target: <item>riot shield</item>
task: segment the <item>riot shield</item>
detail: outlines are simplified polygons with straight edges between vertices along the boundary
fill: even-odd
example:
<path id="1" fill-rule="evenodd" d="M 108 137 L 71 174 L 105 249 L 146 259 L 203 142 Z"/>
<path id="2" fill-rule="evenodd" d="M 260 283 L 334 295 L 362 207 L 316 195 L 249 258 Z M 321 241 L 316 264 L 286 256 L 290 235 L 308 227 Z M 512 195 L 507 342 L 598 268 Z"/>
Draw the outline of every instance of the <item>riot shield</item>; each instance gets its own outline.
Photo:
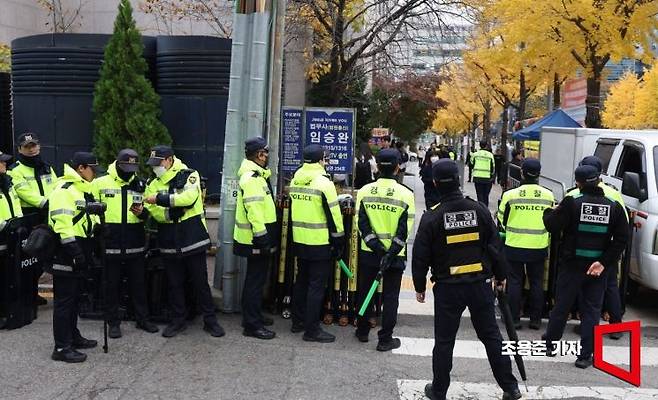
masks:
<path id="1" fill-rule="evenodd" d="M 7 241 L 6 257 L 3 257 L 2 266 L 2 276 L 4 299 L 4 329 L 17 329 L 29 324 L 37 317 L 37 310 L 35 302 L 36 288 L 33 284 L 36 271 L 34 267 L 38 265 L 38 259 L 29 256 L 22 251 L 22 244 L 29 234 L 30 226 L 26 218 L 20 217 L 9 220 L 5 228 Z"/>

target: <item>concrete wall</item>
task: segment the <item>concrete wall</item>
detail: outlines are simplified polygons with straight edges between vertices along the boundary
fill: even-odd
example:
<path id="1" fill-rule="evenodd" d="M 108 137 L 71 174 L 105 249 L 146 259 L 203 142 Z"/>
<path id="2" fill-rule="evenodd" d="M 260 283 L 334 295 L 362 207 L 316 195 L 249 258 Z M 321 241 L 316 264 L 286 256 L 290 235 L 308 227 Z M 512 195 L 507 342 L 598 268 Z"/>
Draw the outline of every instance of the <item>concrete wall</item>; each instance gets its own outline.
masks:
<path id="1" fill-rule="evenodd" d="M 18 37 L 42 33 L 49 31 L 45 25 L 47 21 L 47 13 L 38 5 L 36 0 L 0 0 L 0 42 L 9 44 L 14 39 Z"/>
<path id="2" fill-rule="evenodd" d="M 140 30 L 147 35 L 167 34 L 182 35 L 206 35 L 217 36 L 216 32 L 209 24 L 204 21 L 196 21 L 193 19 L 187 18 L 168 24 L 160 20 L 153 14 L 147 14 L 141 11 L 139 6 L 143 1 L 135 0 L 131 0 L 134 10 L 134 17 Z M 87 33 L 111 33 L 113 29 L 113 25 L 117 12 L 117 7 L 120 0 L 88 0 L 83 9 L 83 25 L 76 31 Z M 225 23 L 231 25 L 232 17 L 230 6 L 224 15 L 226 20 Z M 80 0 L 67 0 L 74 4 Z"/>
<path id="3" fill-rule="evenodd" d="M 45 25 L 49 22 L 48 13 L 38 4 L 37 0 L 0 0 L 0 42 L 9 43 L 16 38 L 31 35 L 52 32 L 51 25 Z M 75 10 L 82 1 L 80 17 L 70 31 L 81 33 L 111 33 L 118 6 L 120 0 L 61 0 L 68 9 Z M 130 0 L 134 8 L 134 17 L 140 30 L 147 35 L 167 34 L 184 35 L 216 35 L 216 31 L 205 21 L 198 21 L 188 18 L 169 24 L 159 21 L 156 16 L 142 12 L 139 8 L 140 0 Z M 232 15 L 227 11 L 226 16 L 226 23 L 230 25 L 232 20 Z"/>
<path id="4" fill-rule="evenodd" d="M 305 104 L 307 86 L 306 73 L 306 60 L 304 54 L 305 48 L 309 48 L 311 44 L 310 37 L 299 38 L 293 39 L 287 43 L 284 51 L 285 62 L 284 93 L 283 106 L 304 106 Z"/>

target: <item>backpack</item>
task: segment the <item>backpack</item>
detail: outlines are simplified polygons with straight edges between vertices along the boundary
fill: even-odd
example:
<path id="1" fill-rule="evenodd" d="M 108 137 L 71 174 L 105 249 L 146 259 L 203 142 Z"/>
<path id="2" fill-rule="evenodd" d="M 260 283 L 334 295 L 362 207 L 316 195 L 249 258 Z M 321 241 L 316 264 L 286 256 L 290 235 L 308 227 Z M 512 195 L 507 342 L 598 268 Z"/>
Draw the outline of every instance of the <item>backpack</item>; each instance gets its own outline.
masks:
<path id="1" fill-rule="evenodd" d="M 22 248 L 25 253 L 32 257 L 35 257 L 41 261 L 49 261 L 53 259 L 57 250 L 60 245 L 60 236 L 47 224 L 41 224 L 34 227 L 23 244 Z M 72 224 L 75 225 L 85 216 L 85 211 L 81 210 L 72 220 Z M 71 183 L 67 183 L 62 186 L 66 189 L 72 185 Z"/>

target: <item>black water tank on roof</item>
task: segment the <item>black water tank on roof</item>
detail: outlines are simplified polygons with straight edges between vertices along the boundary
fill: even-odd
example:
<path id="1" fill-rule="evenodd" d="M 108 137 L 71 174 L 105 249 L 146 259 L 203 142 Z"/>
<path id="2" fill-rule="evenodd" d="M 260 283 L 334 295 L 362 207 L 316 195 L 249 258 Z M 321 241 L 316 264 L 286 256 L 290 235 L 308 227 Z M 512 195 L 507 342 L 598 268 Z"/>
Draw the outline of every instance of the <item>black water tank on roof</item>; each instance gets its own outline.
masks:
<path id="1" fill-rule="evenodd" d="M 94 86 L 98 78 L 104 54 L 104 48 L 111 35 L 89 34 L 44 34 L 20 38 L 12 41 L 12 83 L 14 138 L 26 131 L 36 132 L 40 136 L 43 158 L 54 165 L 57 170 L 61 172 L 62 163 L 68 161 L 74 151 L 89 150 L 93 147 L 93 116 L 92 111 Z M 143 37 L 144 55 L 151 69 L 146 76 L 153 78 L 156 40 L 152 37 Z"/>
<path id="2" fill-rule="evenodd" d="M 158 36 L 157 41 L 157 90 L 161 97 L 161 119 L 168 129 L 177 155 L 191 168 L 198 170 L 201 175 L 208 178 L 208 194 L 220 192 L 222 168 L 231 56 L 231 40 L 204 36 Z"/>

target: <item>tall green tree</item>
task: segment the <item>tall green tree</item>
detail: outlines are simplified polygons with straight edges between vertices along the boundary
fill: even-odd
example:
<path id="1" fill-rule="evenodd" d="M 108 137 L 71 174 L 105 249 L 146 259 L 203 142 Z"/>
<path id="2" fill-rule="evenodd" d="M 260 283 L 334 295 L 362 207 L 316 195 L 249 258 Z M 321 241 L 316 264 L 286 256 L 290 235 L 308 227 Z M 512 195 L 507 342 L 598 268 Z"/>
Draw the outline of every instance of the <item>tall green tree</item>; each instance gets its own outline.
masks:
<path id="1" fill-rule="evenodd" d="M 155 92 L 151 84 L 145 77 L 148 67 L 143 55 L 143 46 L 140 35 L 132 15 L 132 8 L 129 0 L 121 0 L 118 14 L 115 21 L 113 35 L 105 48 L 104 59 L 100 74 L 100 78 L 95 87 L 93 106 L 95 135 L 95 152 L 100 161 L 106 164 L 111 162 L 121 148 L 134 148 L 144 159 L 151 147 L 157 144 L 171 144 L 171 138 L 166 128 L 158 118 L 160 114 L 159 97 Z"/>

